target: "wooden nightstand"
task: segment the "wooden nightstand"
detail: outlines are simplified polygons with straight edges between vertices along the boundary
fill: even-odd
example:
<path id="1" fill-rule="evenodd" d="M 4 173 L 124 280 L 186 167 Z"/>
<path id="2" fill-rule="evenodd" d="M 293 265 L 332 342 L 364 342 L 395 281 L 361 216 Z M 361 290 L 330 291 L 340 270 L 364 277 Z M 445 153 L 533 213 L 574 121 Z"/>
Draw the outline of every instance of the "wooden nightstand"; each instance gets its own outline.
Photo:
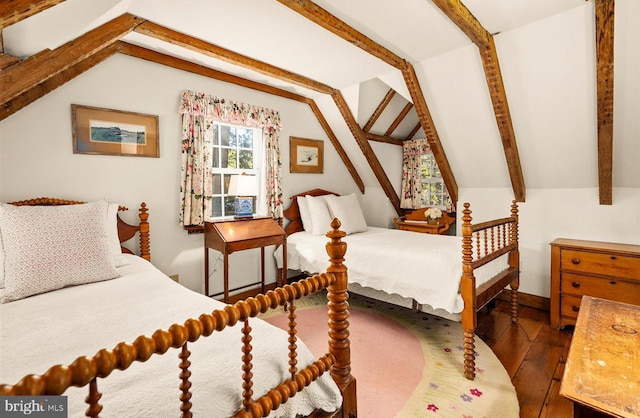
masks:
<path id="1" fill-rule="evenodd" d="M 455 221 L 455 219 L 445 212 L 442 212 L 442 217 L 438 219 L 436 223 L 430 223 L 425 216 L 425 211 L 429 208 L 420 208 L 402 217 L 394 218 L 394 222 L 398 227 L 401 230 L 432 234 L 448 235 L 450 227 Z"/>
<path id="2" fill-rule="evenodd" d="M 214 249 L 222 253 L 224 258 L 224 282 L 223 301 L 228 302 L 229 292 L 260 284 L 262 293 L 265 289 L 264 247 L 272 245 L 283 245 L 283 271 L 287 272 L 286 255 L 286 235 L 283 229 L 276 220 L 267 217 L 265 218 L 229 219 L 213 222 L 205 222 L 204 248 L 205 252 L 205 265 L 204 269 L 205 291 L 206 296 L 218 296 L 209 294 L 209 248 Z M 232 289 L 229 289 L 228 260 L 228 255 L 234 252 L 254 248 L 261 248 L 261 281 Z M 283 285 L 281 276 L 277 276 L 277 286 Z"/>

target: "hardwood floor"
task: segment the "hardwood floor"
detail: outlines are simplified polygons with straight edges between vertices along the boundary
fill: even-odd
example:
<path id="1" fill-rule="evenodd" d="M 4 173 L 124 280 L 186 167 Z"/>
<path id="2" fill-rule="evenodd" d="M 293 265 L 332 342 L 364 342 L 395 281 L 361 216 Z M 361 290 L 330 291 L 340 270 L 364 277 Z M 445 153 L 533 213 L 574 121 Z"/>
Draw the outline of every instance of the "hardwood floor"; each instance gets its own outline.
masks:
<path id="1" fill-rule="evenodd" d="M 523 306 L 520 311 L 520 319 L 518 325 L 512 325 L 510 320 L 509 303 L 499 300 L 493 309 L 478 315 L 477 335 L 491 348 L 502 363 L 509 374 L 515 387 L 519 401 L 521 418 L 542 417 L 557 418 L 572 417 L 572 402 L 559 395 L 560 383 L 569 349 L 573 329 L 569 326 L 564 330 L 556 330 L 550 327 L 548 311 Z"/>

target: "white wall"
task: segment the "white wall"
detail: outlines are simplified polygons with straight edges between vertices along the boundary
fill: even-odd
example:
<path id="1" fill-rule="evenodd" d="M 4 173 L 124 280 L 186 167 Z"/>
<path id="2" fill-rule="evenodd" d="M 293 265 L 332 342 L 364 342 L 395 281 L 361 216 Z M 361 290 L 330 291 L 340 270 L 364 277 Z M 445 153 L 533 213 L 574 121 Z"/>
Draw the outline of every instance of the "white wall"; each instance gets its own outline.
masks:
<path id="1" fill-rule="evenodd" d="M 196 291 L 203 291 L 203 238 L 201 234 L 189 235 L 178 225 L 180 165 L 180 119 L 177 113 L 181 91 L 188 89 L 274 109 L 280 112 L 283 128 L 280 134 L 284 183 L 285 208 L 289 204 L 289 195 L 316 187 L 340 184 L 340 193 L 356 192 L 357 188 L 308 105 L 224 83 L 122 55 L 117 55 L 0 122 L 0 201 L 11 201 L 43 196 L 82 200 L 107 199 L 128 206 L 131 210 L 123 217 L 130 221 L 136 220 L 137 208 L 143 200 L 150 208 L 152 262 L 166 274 L 179 274 L 181 283 Z M 71 103 L 158 115 L 160 126 L 160 158 L 82 155 L 72 153 Z M 325 175 L 289 173 L 289 136 L 325 140 Z M 235 284 L 252 282 L 259 277 L 259 249 L 231 254 L 230 274 Z M 216 252 L 212 251 L 210 261 L 217 270 L 211 280 L 212 291 L 221 290 L 222 276 L 222 262 L 216 263 Z M 275 272 L 271 251 L 267 251 L 267 282 L 274 282 Z"/>

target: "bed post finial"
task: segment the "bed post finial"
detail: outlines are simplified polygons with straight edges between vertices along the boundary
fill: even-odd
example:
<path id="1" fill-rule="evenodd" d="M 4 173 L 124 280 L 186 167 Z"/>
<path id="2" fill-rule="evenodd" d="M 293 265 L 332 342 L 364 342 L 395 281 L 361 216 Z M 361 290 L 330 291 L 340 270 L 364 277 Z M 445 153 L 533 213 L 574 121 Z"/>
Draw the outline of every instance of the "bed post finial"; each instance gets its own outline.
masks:
<path id="1" fill-rule="evenodd" d="M 142 202 L 139 211 L 139 220 L 140 218 L 139 228 L 140 238 L 139 236 L 140 246 L 140 257 L 150 262 L 150 244 L 149 233 L 148 210 L 145 202 Z"/>
<path id="2" fill-rule="evenodd" d="M 341 240 L 347 234 L 339 229 L 342 223 L 335 217 L 331 223 L 332 230 L 325 235 L 332 240 L 326 244 L 326 250 L 331 263 L 326 272 L 332 274 L 336 277 L 336 282 L 328 287 L 328 296 L 329 351 L 335 358 L 335 362 L 332 366 L 330 372 L 332 377 L 341 390 L 343 396 L 342 417 L 357 416 L 356 387 L 356 380 L 351 374 L 350 347 L 348 323 L 349 314 L 348 293 L 347 289 L 348 283 L 347 267 L 343 264 L 344 258 L 347 248 L 347 244 Z"/>

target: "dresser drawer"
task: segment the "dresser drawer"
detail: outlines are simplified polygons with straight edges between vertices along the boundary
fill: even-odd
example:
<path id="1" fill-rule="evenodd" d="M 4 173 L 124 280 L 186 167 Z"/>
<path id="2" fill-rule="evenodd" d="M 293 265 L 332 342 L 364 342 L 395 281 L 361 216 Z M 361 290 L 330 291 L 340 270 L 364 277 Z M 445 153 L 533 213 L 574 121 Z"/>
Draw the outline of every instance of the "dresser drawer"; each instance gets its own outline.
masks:
<path id="1" fill-rule="evenodd" d="M 614 278 L 600 278 L 569 273 L 562 273 L 561 284 L 561 290 L 563 297 L 563 304 L 565 295 L 569 294 L 579 296 L 586 295 L 628 303 L 640 305 L 640 282 L 636 283 L 618 280 Z"/>
<path id="2" fill-rule="evenodd" d="M 563 295 L 562 299 L 561 310 L 561 315 L 564 317 L 569 317 L 574 319 L 577 318 L 582 297 L 581 296 Z"/>
<path id="3" fill-rule="evenodd" d="M 560 259 L 560 268 L 564 271 L 569 271 L 590 273 L 632 279 L 637 279 L 640 283 L 640 258 L 626 256 L 622 256 L 609 253 L 600 253 L 566 249 L 562 249 Z"/>

